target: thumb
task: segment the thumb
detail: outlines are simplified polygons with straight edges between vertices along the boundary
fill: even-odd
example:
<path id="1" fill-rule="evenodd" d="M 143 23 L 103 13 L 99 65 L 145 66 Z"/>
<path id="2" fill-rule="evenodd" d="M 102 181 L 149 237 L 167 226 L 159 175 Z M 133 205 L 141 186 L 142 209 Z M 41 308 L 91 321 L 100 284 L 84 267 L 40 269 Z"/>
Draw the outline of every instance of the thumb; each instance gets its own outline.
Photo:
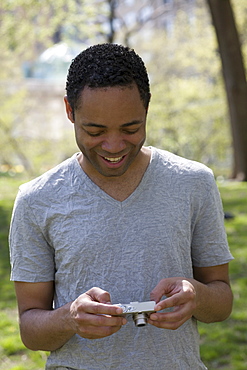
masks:
<path id="1" fill-rule="evenodd" d="M 159 302 L 164 295 L 168 295 L 170 291 L 170 283 L 168 278 L 167 278 L 159 281 L 159 282 L 156 286 L 152 291 L 150 294 L 151 301 L 152 300 L 154 300 L 156 303 Z"/>
<path id="2" fill-rule="evenodd" d="M 103 290 L 102 289 L 97 287 L 93 287 L 93 288 L 86 292 L 88 296 L 89 296 L 92 301 L 94 301 L 106 304 L 111 304 L 111 299 L 110 295 L 107 291 Z"/>

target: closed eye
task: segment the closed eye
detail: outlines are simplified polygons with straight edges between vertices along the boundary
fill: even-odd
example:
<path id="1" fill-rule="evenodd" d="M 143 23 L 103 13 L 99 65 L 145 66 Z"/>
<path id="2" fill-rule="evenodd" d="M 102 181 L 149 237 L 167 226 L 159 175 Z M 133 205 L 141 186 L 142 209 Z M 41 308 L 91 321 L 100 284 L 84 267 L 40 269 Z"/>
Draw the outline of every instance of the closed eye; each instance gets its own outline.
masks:
<path id="1" fill-rule="evenodd" d="M 87 134 L 92 137 L 97 137 L 101 135 L 106 131 L 102 129 L 101 128 L 99 132 L 99 130 L 95 130 L 95 129 L 94 127 L 94 131 L 89 131 L 82 126 L 83 131 Z"/>
<path id="2" fill-rule="evenodd" d="M 85 130 L 89 136 L 93 137 L 97 137 L 101 135 L 102 134 L 104 133 L 102 132 L 96 133 L 92 133 Z"/>
<path id="3" fill-rule="evenodd" d="M 132 135 L 138 132 L 139 130 L 139 128 L 138 128 L 134 130 L 124 130 L 123 132 L 128 135 Z"/>

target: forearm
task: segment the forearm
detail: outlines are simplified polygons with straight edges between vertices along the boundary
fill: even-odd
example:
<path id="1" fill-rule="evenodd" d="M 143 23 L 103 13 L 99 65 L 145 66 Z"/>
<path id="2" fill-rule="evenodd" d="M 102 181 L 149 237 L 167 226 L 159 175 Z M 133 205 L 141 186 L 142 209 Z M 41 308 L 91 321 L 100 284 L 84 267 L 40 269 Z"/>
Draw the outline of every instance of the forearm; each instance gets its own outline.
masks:
<path id="1" fill-rule="evenodd" d="M 54 310 L 44 309 L 49 306 L 49 300 L 47 300 L 46 305 L 44 301 L 39 304 L 41 308 L 20 309 L 24 305 L 19 303 L 20 319 L 20 326 L 23 343 L 30 349 L 35 350 L 41 350 L 54 351 L 62 346 L 75 334 L 88 339 L 97 339 L 106 337 L 115 333 L 124 325 L 127 323 L 126 319 L 120 316 L 123 312 L 122 308 L 116 306 L 111 304 L 110 295 L 109 293 L 97 287 L 95 287 L 82 294 L 74 301 Z M 37 306 L 32 299 L 28 306 L 33 307 Z"/>
<path id="2" fill-rule="evenodd" d="M 196 307 L 192 315 L 198 320 L 207 323 L 222 321 L 226 319 L 230 314 L 232 309 L 232 305 L 233 299 L 232 292 L 230 286 L 226 282 L 222 281 L 215 281 L 205 284 L 193 279 L 189 280 L 194 285 L 196 292 Z"/>
<path id="3" fill-rule="evenodd" d="M 69 324 L 70 320 L 69 319 L 70 303 L 55 310 L 30 309 L 22 313 L 20 317 L 20 329 L 22 340 L 26 347 L 32 350 L 39 350 L 52 351 L 57 349 L 64 345 L 75 333 L 72 329 Z"/>

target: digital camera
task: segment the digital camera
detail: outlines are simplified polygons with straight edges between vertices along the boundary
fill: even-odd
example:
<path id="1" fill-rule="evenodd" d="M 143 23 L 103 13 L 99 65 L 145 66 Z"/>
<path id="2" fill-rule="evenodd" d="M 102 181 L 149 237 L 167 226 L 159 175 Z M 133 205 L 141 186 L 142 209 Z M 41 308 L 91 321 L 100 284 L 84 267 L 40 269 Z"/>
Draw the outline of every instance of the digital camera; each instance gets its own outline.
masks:
<path id="1" fill-rule="evenodd" d="M 123 310 L 123 314 L 122 312 L 121 316 L 125 316 L 131 314 L 136 326 L 139 327 L 145 326 L 147 324 L 147 320 L 150 314 L 154 312 L 154 308 L 157 302 L 153 301 L 148 301 L 146 302 L 131 302 L 128 304 L 122 304 L 120 303 L 115 305 L 122 308 Z"/>

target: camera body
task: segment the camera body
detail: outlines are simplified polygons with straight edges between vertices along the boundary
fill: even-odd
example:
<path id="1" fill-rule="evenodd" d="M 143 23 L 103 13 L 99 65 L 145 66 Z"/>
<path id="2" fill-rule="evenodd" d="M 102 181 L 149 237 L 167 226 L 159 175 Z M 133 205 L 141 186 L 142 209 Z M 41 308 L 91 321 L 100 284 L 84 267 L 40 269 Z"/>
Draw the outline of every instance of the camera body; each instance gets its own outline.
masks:
<path id="1" fill-rule="evenodd" d="M 121 316 L 125 316 L 131 314 L 136 326 L 139 327 L 145 326 L 147 324 L 147 320 L 150 314 L 151 313 L 155 312 L 154 308 L 157 302 L 153 301 L 148 301 L 146 302 L 131 302 L 128 304 L 116 304 L 116 306 L 120 307 L 124 310 Z"/>

